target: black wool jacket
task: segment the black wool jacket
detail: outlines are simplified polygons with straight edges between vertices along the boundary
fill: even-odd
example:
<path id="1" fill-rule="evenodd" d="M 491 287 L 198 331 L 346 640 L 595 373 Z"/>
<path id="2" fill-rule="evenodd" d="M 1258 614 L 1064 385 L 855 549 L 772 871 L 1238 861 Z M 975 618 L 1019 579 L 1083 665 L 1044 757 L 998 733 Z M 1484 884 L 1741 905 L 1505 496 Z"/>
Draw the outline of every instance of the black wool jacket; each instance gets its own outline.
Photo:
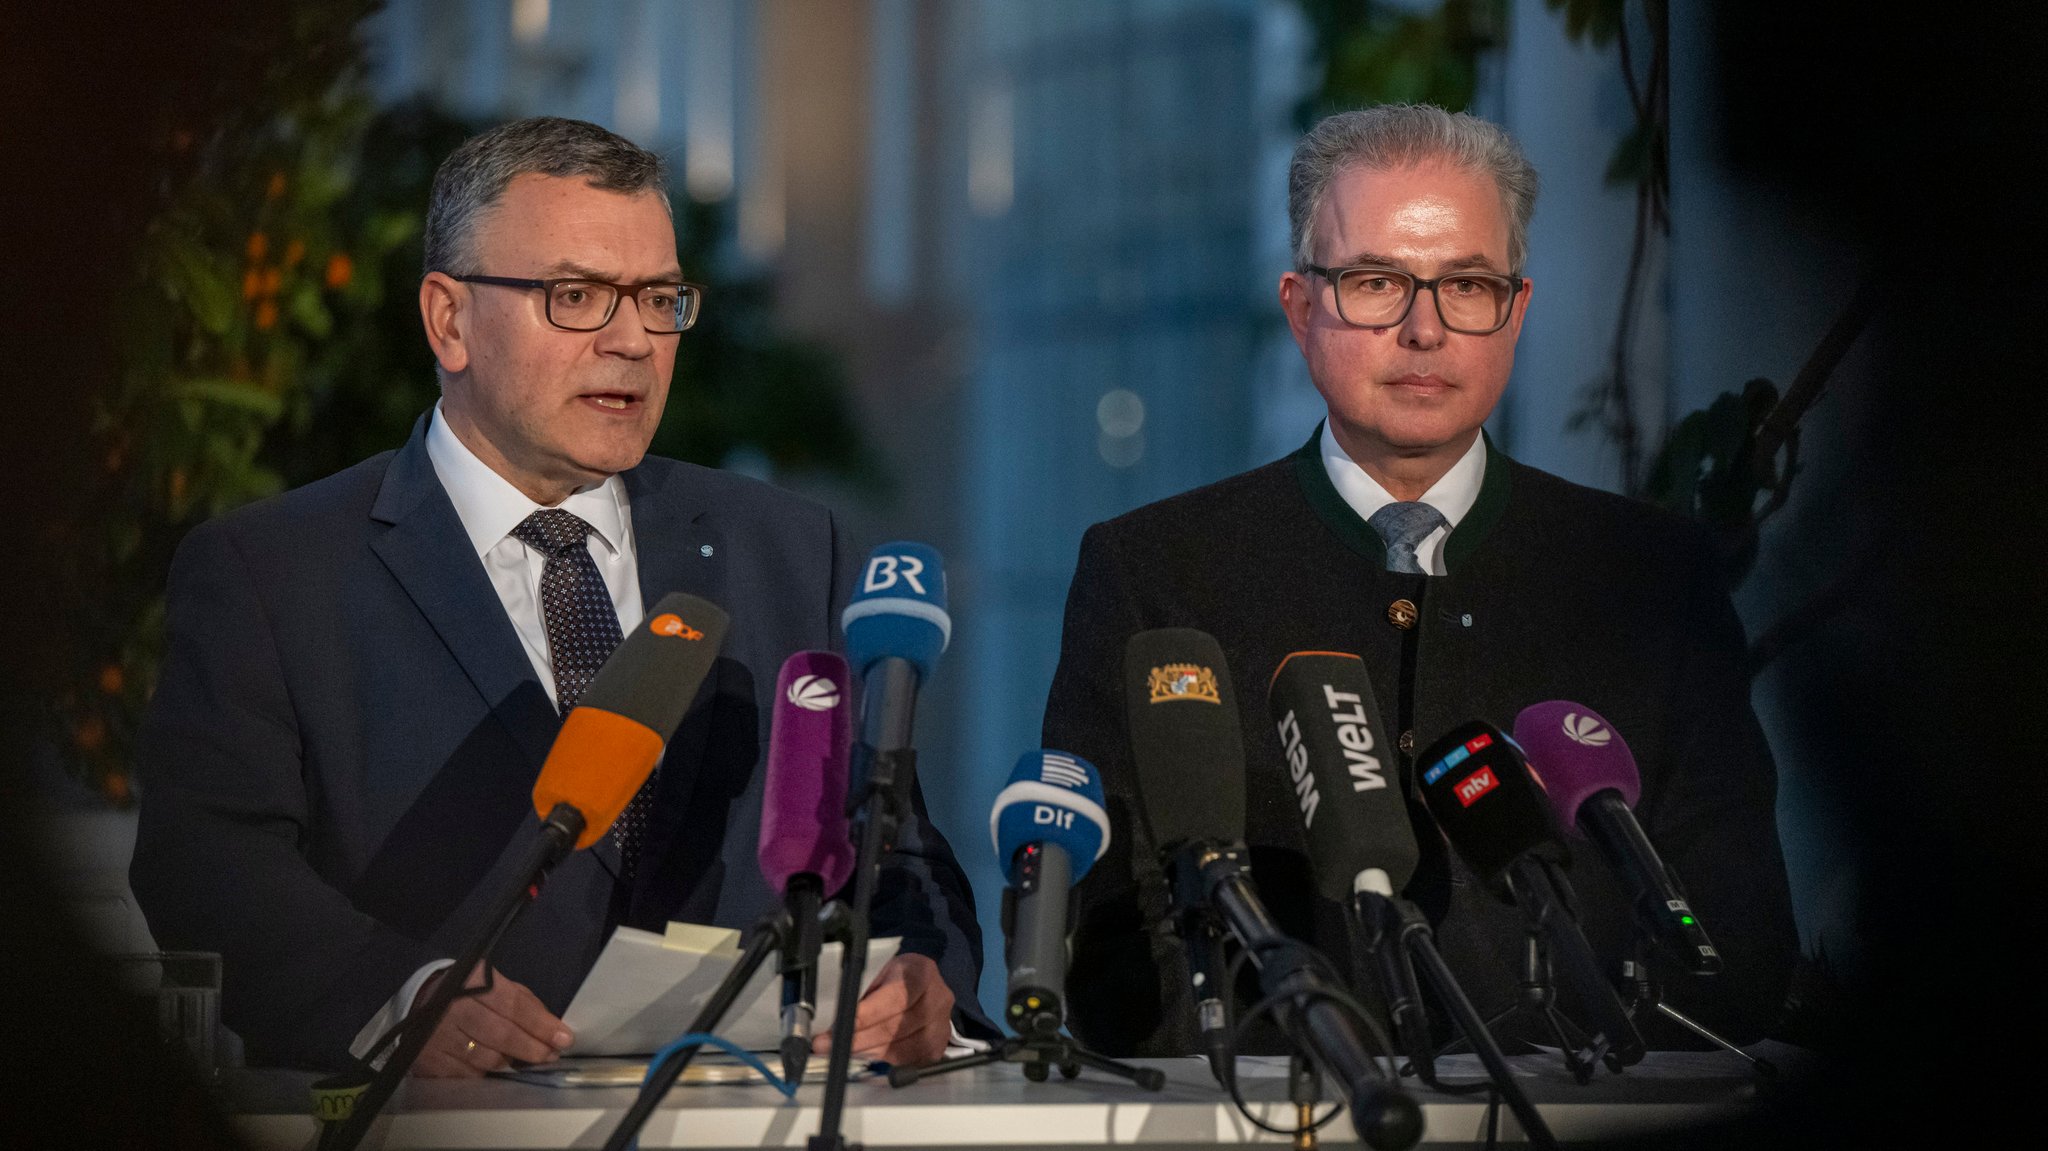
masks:
<path id="1" fill-rule="evenodd" d="M 1579 486 L 1509 459 L 1489 443 L 1481 495 L 1444 544 L 1444 577 L 1387 573 L 1382 541 L 1331 485 L 1318 454 L 1320 430 L 1293 456 L 1095 525 L 1085 534 L 1067 603 L 1060 656 L 1044 719 L 1044 745 L 1088 758 L 1102 771 L 1114 835 L 1108 852 L 1078 886 L 1069 1015 L 1076 1038 L 1109 1054 L 1166 1056 L 1198 1049 L 1185 957 L 1168 923 L 1165 882 L 1137 810 L 1123 700 L 1123 648 L 1131 634 L 1157 627 L 1197 627 L 1218 639 L 1237 690 L 1247 756 L 1247 828 L 1254 882 L 1282 926 L 1351 971 L 1351 942 L 1340 908 L 1317 895 L 1280 740 L 1267 714 L 1266 685 L 1285 656 L 1299 650 L 1350 651 L 1365 659 L 1387 730 L 1399 733 L 1397 763 L 1423 857 L 1405 894 L 1429 915 L 1448 964 L 1483 1015 L 1513 1004 L 1522 961 L 1523 918 L 1457 860 L 1417 797 L 1412 754 L 1457 724 L 1480 717 L 1509 730 L 1520 709 L 1543 700 L 1572 699 L 1604 715 L 1630 744 L 1644 780 L 1637 814 L 1727 961 L 1723 973 L 1703 978 L 1655 964 L 1668 1003 L 1739 1042 L 1757 1038 L 1775 1021 L 1798 949 L 1775 815 L 1775 766 L 1750 702 L 1744 637 L 1705 529 L 1638 501 Z M 1573 839 L 1569 874 L 1587 932 L 1608 971 L 1618 973 L 1629 940 L 1625 892 L 1587 841 Z M 1639 1018 L 1652 1046 L 1692 1046 L 1683 1034 Z"/>

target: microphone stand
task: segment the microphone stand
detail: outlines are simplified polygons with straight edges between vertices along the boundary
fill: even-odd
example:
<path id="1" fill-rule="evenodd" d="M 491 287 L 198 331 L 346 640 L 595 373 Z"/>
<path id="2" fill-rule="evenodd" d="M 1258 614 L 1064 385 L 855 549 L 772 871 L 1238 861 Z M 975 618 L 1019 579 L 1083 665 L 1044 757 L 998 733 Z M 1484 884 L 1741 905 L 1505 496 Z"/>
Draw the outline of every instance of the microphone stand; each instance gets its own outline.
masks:
<path id="1" fill-rule="evenodd" d="M 397 1049 L 356 1098 L 340 1127 L 333 1129 L 332 1141 L 322 1138 L 323 1151 L 353 1151 L 392 1096 L 457 997 L 490 989 L 494 977 L 485 961 L 523 910 L 539 895 L 547 873 L 569 853 L 587 825 L 581 812 L 567 803 L 557 803 L 541 825 L 541 837 L 532 845 L 518 872 L 522 881 L 502 894 L 483 921 L 481 929 L 421 1006 L 407 1014 Z M 477 989 L 467 988 L 468 974 L 484 964 L 484 983 Z"/>
<path id="2" fill-rule="evenodd" d="M 1736 1054 L 1748 1062 L 1756 1073 L 1766 1079 L 1776 1078 L 1779 1069 L 1769 1061 L 1752 1055 L 1705 1026 L 1680 1012 L 1664 1001 L 1661 987 L 1651 976 L 1647 960 L 1653 939 L 1638 926 L 1634 932 L 1631 957 L 1622 962 L 1622 979 L 1629 992 L 1625 1007 L 1632 1020 L 1645 1008 L 1653 1009 L 1721 1049 Z"/>
<path id="3" fill-rule="evenodd" d="M 1555 1005 L 1555 988 L 1551 981 L 1550 957 L 1540 929 L 1530 926 L 1525 935 L 1522 976 L 1518 984 L 1518 997 L 1514 1003 L 1484 1020 L 1482 1026 L 1488 1033 L 1510 1019 L 1520 1016 L 1525 1017 L 1544 1030 L 1560 1047 L 1565 1064 L 1576 1082 L 1583 1086 L 1591 1081 L 1597 1063 L 1607 1054 L 1607 1042 L 1596 1044 Z M 1437 1054 L 1450 1054 L 1469 1040 L 1469 1035 L 1442 1047 Z"/>
<path id="4" fill-rule="evenodd" d="M 848 931 L 844 905 L 836 901 L 826 904 L 810 925 L 795 923 L 786 907 L 770 913 L 747 930 L 741 960 L 722 979 L 684 1034 L 713 1034 L 763 963 L 777 951 L 786 951 L 806 929 L 819 931 L 823 939 L 842 940 Z M 632 1144 L 658 1105 L 700 1051 L 699 1043 L 677 1049 L 651 1070 L 630 1107 L 603 1145 L 605 1151 L 623 1151 Z M 840 998 L 847 998 L 843 984 Z"/>
<path id="5" fill-rule="evenodd" d="M 969 1068 L 1005 1062 L 1021 1064 L 1027 1081 L 1046 1082 L 1055 1065 L 1066 1080 L 1076 1078 L 1084 1066 L 1126 1079 L 1146 1090 L 1157 1091 L 1164 1087 L 1165 1073 L 1157 1068 L 1143 1068 L 1123 1063 L 1083 1048 L 1072 1038 L 1054 1031 L 1030 1035 L 1006 1037 L 991 1045 L 990 1049 L 949 1059 L 924 1067 L 892 1067 L 888 1078 L 892 1087 L 904 1087 L 925 1078 Z"/>
<path id="6" fill-rule="evenodd" d="M 855 881 L 829 1053 L 819 1131 L 807 1142 L 808 1151 L 850 1151 L 841 1131 L 859 997 L 863 985 L 870 929 L 870 916 L 884 854 L 893 850 L 915 772 L 916 751 L 910 744 L 918 672 L 914 664 L 900 657 L 885 657 L 872 664 L 864 690 L 865 715 L 864 738 L 853 746 L 854 786 L 848 795 L 848 811 L 860 824 L 854 873 Z M 902 701 L 900 708 L 886 706 L 889 699 Z"/>
<path id="7" fill-rule="evenodd" d="M 1555 1140 L 1543 1118 L 1515 1080 L 1500 1047 L 1435 946 L 1433 933 L 1426 919 L 1412 903 L 1364 891 L 1355 896 L 1355 906 L 1374 940 L 1391 948 L 1391 957 L 1405 967 L 1411 982 L 1418 966 L 1487 1072 L 1493 1086 L 1519 1122 L 1530 1142 L 1542 1148 L 1556 1148 Z M 1403 1045 L 1428 1053 L 1426 1022 L 1417 1018 L 1412 1041 L 1404 1030 Z M 1439 1090 L 1450 1090 L 1436 1081 L 1433 1059 L 1415 1064 L 1418 1075 L 1428 1085 Z"/>

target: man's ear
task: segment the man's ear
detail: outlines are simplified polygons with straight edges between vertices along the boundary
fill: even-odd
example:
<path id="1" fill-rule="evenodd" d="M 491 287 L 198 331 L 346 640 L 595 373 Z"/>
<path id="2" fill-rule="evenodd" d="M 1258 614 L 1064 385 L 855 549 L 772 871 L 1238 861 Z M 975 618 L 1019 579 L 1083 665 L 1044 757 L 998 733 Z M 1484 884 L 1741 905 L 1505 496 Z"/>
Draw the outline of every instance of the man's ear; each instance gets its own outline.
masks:
<path id="1" fill-rule="evenodd" d="M 1297 346 L 1306 354 L 1306 336 L 1315 300 L 1315 286 L 1304 276 L 1297 272 L 1291 271 L 1282 274 L 1277 288 L 1280 303 Z"/>
<path id="2" fill-rule="evenodd" d="M 466 339 L 473 314 L 471 309 L 472 297 L 467 286 L 440 272 L 429 272 L 422 279 L 419 291 L 419 305 L 426 337 L 444 374 L 458 374 L 466 369 L 469 357 Z"/>
<path id="3" fill-rule="evenodd" d="M 1518 340 L 1519 336 L 1533 292 L 1533 281 L 1525 277 L 1521 291 L 1517 295 L 1517 299 L 1512 303 L 1509 323 L 1507 327 L 1511 342 Z"/>

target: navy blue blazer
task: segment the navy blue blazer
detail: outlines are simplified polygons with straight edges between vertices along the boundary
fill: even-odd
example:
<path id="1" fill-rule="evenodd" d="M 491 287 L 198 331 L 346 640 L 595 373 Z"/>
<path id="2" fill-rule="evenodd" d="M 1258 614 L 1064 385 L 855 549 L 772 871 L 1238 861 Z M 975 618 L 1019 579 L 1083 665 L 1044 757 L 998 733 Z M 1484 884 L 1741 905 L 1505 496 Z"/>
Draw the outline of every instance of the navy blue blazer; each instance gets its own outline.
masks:
<path id="1" fill-rule="evenodd" d="M 180 546 L 169 577 L 167 657 L 139 738 L 140 822 L 130 882 L 160 946 L 223 954 L 222 1019 L 244 1038 L 252 1064 L 342 1066 L 355 1034 L 423 963 L 451 955 L 476 929 L 487 893 L 500 890 L 538 830 L 529 790 L 561 724 L 425 452 L 423 416 L 404 448 L 202 524 Z M 497 966 L 560 1014 L 617 922 L 658 930 L 670 919 L 744 927 L 777 904 L 754 861 L 775 677 L 790 652 L 838 646 L 837 614 L 861 557 L 848 553 L 829 511 L 777 488 L 726 472 L 653 457 L 621 475 L 630 501 L 643 603 L 683 590 L 725 607 L 733 621 L 720 658 L 667 750 L 643 862 L 630 886 L 616 881 L 618 853 L 610 837 L 564 861 L 496 952 Z M 976 1021 L 981 938 L 966 877 L 917 796 L 877 898 L 875 934 L 902 934 L 906 950 L 932 955 L 962 1008 Z"/>

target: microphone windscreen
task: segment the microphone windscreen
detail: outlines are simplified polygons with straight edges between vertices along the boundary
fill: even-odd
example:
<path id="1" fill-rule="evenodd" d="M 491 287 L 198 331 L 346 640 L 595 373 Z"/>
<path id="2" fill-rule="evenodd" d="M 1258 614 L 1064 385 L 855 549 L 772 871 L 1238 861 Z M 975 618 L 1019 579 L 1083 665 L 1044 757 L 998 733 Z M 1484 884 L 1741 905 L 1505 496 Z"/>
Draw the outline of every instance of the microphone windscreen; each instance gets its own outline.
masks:
<path id="1" fill-rule="evenodd" d="M 1556 822 L 1541 784 L 1512 740 L 1492 724 L 1474 720 L 1452 730 L 1425 749 L 1417 759 L 1424 801 L 1451 844 L 1474 872 L 1490 880 L 1499 877 L 1511 861 L 1538 848 L 1560 851 Z"/>
<path id="2" fill-rule="evenodd" d="M 840 889 L 853 872 L 855 857 L 846 811 L 851 730 L 850 676 L 845 658 L 828 651 L 804 651 L 793 655 L 783 663 L 777 682 L 767 762 L 757 859 L 765 880 L 778 894 L 784 892 L 791 877 L 804 872 L 820 876 L 826 896 Z"/>
<path id="3" fill-rule="evenodd" d="M 713 666 L 728 627 L 727 613 L 708 601 L 678 591 L 662 599 L 644 621 L 625 636 L 595 676 L 565 720 L 536 781 L 532 795 L 536 811 L 544 820 L 557 803 L 568 803 L 582 815 L 586 825 L 575 846 L 584 850 L 604 835 L 649 776 Z"/>
<path id="4" fill-rule="evenodd" d="M 1077 756 L 1052 750 L 1039 750 L 1022 755 L 991 807 L 990 828 L 999 866 L 1012 886 L 1018 882 L 1019 851 L 1033 842 L 1057 843 L 1064 848 L 1072 864 L 1071 880 L 1077 883 L 1108 848 L 1111 833 L 1099 776 L 1093 765 Z"/>
<path id="5" fill-rule="evenodd" d="M 1539 773 L 1557 817 L 1565 827 L 1576 829 L 1580 807 L 1586 799 L 1601 791 L 1615 790 L 1632 810 L 1640 799 L 1641 776 L 1628 745 L 1606 720 L 1585 706 L 1568 701 L 1547 701 L 1522 709 L 1514 723 L 1514 735 Z"/>
<path id="6" fill-rule="evenodd" d="M 1157 847 L 1164 852 L 1198 839 L 1232 843 L 1243 840 L 1246 820 L 1245 760 L 1239 714 L 1223 652 L 1212 636 L 1195 629 L 1171 628 L 1146 631 L 1130 637 L 1125 650 L 1126 710 L 1140 809 Z"/>
<path id="7" fill-rule="evenodd" d="M 916 665 L 921 681 L 929 682 L 951 637 L 943 563 L 937 551 L 925 544 L 898 541 L 874 548 L 864 566 L 852 596 L 841 617 L 848 661 L 855 671 L 864 674 L 879 659 L 896 656 Z"/>
<path id="8" fill-rule="evenodd" d="M 1420 855 L 1397 774 L 1386 759 L 1390 745 L 1363 660 L 1347 653 L 1299 652 L 1287 656 L 1276 671 L 1269 690 L 1269 711 L 1277 728 L 1307 839 L 1308 853 L 1319 888 L 1326 897 L 1341 903 L 1353 894 L 1359 873 L 1373 868 L 1385 872 L 1394 893 L 1400 893 L 1412 877 Z"/>

